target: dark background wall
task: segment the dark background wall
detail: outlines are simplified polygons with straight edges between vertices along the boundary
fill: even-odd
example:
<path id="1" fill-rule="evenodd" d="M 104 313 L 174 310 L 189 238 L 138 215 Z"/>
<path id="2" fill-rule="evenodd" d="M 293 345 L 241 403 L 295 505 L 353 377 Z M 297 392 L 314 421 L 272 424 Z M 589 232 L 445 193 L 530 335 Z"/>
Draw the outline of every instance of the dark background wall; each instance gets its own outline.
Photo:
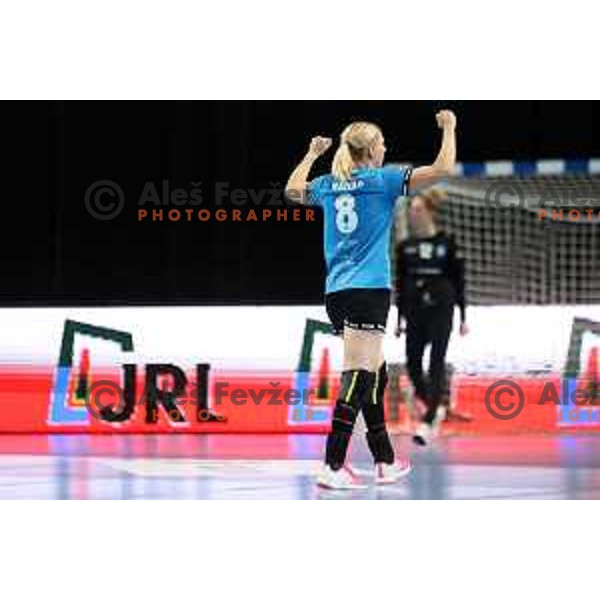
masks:
<path id="1" fill-rule="evenodd" d="M 433 113 L 444 106 L 456 110 L 459 124 L 459 161 L 501 159 L 574 158 L 600 155 L 600 103 L 583 102 L 405 102 L 296 102 L 235 101 L 225 102 L 3 102 L 0 106 L 0 142 L 4 148 L 1 233 L 2 265 L 0 303 L 5 306 L 36 305 L 303 303 L 320 303 L 324 273 L 321 244 L 321 222 L 205 222 L 137 222 L 137 202 L 146 182 L 191 190 L 191 182 L 202 181 L 203 208 L 214 208 L 214 182 L 222 181 L 233 187 L 259 189 L 284 184 L 297 159 L 302 156 L 312 134 L 336 136 L 351 119 L 368 119 L 379 123 L 384 131 L 390 162 L 428 163 L 434 158 L 439 138 Z M 96 221 L 85 209 L 84 196 L 89 186 L 99 180 L 114 180 L 123 190 L 126 200 L 122 213 L 112 221 Z M 315 176 L 328 169 L 330 157 L 317 165 Z"/>

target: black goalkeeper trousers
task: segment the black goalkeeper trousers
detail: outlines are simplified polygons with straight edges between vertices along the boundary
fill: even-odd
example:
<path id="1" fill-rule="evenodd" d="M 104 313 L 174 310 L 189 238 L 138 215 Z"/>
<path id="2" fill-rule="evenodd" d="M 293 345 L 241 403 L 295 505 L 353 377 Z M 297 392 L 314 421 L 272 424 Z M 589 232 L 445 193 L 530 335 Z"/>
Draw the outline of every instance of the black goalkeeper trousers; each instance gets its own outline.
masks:
<path id="1" fill-rule="evenodd" d="M 426 404 L 427 410 L 423 420 L 429 424 L 433 423 L 439 406 L 446 388 L 446 377 L 445 360 L 453 323 L 454 306 L 435 306 L 433 307 L 417 307 L 405 309 L 404 313 L 406 321 L 406 352 L 408 373 L 416 393 Z M 425 376 L 423 368 L 423 356 L 427 345 L 431 345 L 430 358 L 428 377 Z"/>

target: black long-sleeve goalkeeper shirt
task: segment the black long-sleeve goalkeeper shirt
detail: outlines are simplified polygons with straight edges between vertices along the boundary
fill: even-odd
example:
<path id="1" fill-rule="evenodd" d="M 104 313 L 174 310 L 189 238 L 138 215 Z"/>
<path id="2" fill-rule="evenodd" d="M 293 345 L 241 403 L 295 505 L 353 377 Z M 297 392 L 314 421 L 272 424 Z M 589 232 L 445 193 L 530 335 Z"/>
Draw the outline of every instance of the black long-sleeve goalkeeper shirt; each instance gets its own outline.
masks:
<path id="1" fill-rule="evenodd" d="M 440 230 L 432 236 L 424 238 L 410 237 L 396 247 L 396 261 L 395 280 L 396 302 L 400 316 L 410 310 L 425 307 L 459 305 L 462 323 L 466 321 L 466 313 L 464 260 L 459 251 L 454 237 Z"/>

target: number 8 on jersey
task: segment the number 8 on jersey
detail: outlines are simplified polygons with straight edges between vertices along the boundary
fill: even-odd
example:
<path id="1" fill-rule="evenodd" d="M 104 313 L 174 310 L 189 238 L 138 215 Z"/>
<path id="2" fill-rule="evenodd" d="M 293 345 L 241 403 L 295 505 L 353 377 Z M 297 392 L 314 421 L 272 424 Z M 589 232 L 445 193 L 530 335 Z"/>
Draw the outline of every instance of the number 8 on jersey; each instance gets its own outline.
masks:
<path id="1" fill-rule="evenodd" d="M 337 197 L 335 201 L 335 207 L 337 212 L 336 217 L 336 226 L 341 233 L 349 234 L 353 232 L 358 225 L 358 216 L 354 209 L 355 205 L 355 198 L 349 194 L 344 194 Z"/>

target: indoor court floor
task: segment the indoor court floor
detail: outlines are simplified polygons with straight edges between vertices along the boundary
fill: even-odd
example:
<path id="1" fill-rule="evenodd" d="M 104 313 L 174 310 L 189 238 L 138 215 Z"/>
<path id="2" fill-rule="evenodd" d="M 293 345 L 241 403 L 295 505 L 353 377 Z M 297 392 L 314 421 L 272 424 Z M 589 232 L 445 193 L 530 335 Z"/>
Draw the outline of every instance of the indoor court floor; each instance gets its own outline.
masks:
<path id="1" fill-rule="evenodd" d="M 232 434 L 120 435 L 0 435 L 0 499 L 596 499 L 600 498 L 600 435 L 574 435 L 533 435 L 449 437 L 437 439 L 434 446 L 424 449 L 415 447 L 408 436 L 395 436 L 394 443 L 398 452 L 408 453 L 413 461 L 413 471 L 401 482 L 388 486 L 374 486 L 371 481 L 369 455 L 363 436 L 355 435 L 351 450 L 351 462 L 363 473 L 367 489 L 348 491 L 326 491 L 315 486 L 313 477 L 323 454 L 324 436 L 311 434 L 236 435 Z"/>

